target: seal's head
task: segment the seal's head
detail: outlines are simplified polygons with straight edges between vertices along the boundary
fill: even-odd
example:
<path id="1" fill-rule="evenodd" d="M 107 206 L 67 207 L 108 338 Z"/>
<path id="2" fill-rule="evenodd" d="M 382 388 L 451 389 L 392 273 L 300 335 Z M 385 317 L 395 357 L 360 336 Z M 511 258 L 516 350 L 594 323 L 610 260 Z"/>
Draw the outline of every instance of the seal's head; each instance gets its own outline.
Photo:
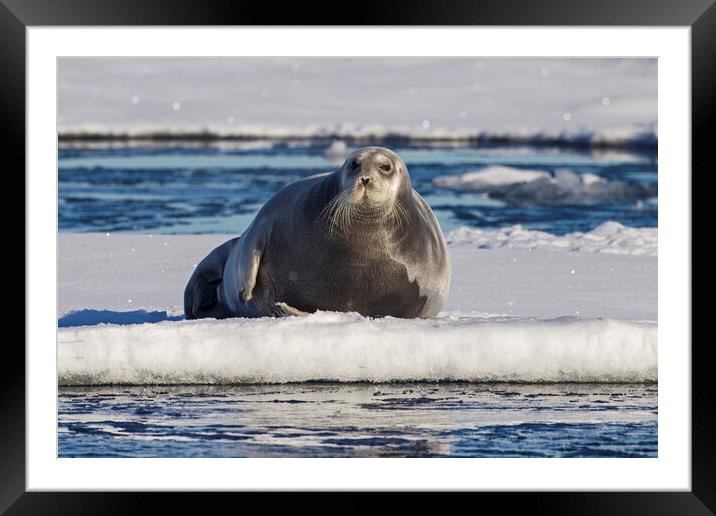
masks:
<path id="1" fill-rule="evenodd" d="M 406 205 L 411 189 L 411 184 L 407 169 L 401 158 L 391 150 L 380 147 L 364 147 L 353 152 L 336 172 L 339 185 L 339 193 L 325 206 L 324 213 L 332 226 L 344 230 L 361 225 L 369 224 L 374 226 L 383 223 L 403 224 L 407 220 L 408 212 Z"/>
<path id="2" fill-rule="evenodd" d="M 379 147 L 367 147 L 356 150 L 350 155 L 341 168 L 341 177 L 343 190 L 351 192 L 351 198 L 353 202 L 376 207 L 392 204 L 402 191 L 410 188 L 410 181 L 405 164 L 397 154 L 385 148 Z"/>

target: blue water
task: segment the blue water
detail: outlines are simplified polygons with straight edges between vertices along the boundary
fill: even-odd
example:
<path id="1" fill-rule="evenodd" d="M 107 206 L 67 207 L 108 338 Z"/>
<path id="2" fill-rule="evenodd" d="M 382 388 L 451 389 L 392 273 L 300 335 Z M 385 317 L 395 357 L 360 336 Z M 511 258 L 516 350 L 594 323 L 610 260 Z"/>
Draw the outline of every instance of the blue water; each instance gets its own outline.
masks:
<path id="1" fill-rule="evenodd" d="M 311 142 L 265 142 L 246 148 L 240 144 L 207 145 L 165 144 L 135 146 L 89 146 L 59 149 L 59 231 L 83 232 L 222 233 L 239 234 L 246 228 L 259 208 L 282 187 L 302 177 L 335 169 L 336 165 L 322 156 L 328 144 Z M 649 185 L 657 183 L 656 152 L 594 151 L 571 148 L 482 145 L 458 147 L 404 145 L 391 147 L 403 157 L 408 166 L 414 188 L 430 203 L 445 232 L 460 226 L 494 228 L 516 224 L 557 234 L 590 230 L 607 220 L 614 220 L 630 226 L 657 226 L 657 200 L 546 205 L 535 202 L 514 205 L 489 197 L 483 193 L 457 192 L 433 187 L 431 181 L 435 176 L 460 174 L 494 164 L 550 171 L 565 167 L 579 174 L 589 172 L 608 179 Z"/>
<path id="2" fill-rule="evenodd" d="M 657 457 L 657 387 L 653 385 L 615 385 L 421 384 L 308 384 L 236 386 L 118 387 L 62 387 L 59 392 L 59 457 Z"/>

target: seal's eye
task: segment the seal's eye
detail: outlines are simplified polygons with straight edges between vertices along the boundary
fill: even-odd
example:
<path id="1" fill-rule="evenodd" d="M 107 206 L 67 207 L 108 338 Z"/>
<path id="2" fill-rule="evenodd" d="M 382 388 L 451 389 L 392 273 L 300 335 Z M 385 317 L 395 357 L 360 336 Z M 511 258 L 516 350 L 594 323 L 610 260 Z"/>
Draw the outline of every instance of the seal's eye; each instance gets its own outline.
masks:
<path id="1" fill-rule="evenodd" d="M 356 169 L 360 167 L 360 159 L 359 161 L 358 157 L 354 157 L 351 162 L 350 164 L 350 168 L 352 169 Z"/>
<path id="2" fill-rule="evenodd" d="M 391 172 L 392 168 L 392 165 L 389 163 L 384 163 L 379 166 L 379 168 L 382 172 L 387 173 Z"/>

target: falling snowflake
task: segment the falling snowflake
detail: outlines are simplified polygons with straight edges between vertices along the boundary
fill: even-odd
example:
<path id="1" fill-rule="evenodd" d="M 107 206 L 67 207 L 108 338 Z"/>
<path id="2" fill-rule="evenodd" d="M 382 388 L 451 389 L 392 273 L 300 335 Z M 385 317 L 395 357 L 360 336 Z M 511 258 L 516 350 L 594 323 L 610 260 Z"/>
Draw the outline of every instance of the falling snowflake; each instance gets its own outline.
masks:
<path id="1" fill-rule="evenodd" d="M 570 113 L 564 113 L 563 115 L 563 119 L 566 121 L 570 121 L 572 117 Z"/>
<path id="2" fill-rule="evenodd" d="M 426 119 L 422 121 L 422 127 L 426 129 L 430 127 L 430 121 Z"/>
<path id="3" fill-rule="evenodd" d="M 181 109 L 181 105 L 178 101 L 174 101 L 172 104 L 172 109 L 176 111 L 178 111 Z"/>
<path id="4" fill-rule="evenodd" d="M 601 99 L 601 103 L 605 106 L 608 106 L 610 103 L 610 98 L 608 97 L 604 97 Z"/>
<path id="5" fill-rule="evenodd" d="M 131 97 L 130 96 L 130 100 L 132 104 L 136 104 L 135 105 L 140 103 L 140 97 L 136 95 L 135 95 Z"/>

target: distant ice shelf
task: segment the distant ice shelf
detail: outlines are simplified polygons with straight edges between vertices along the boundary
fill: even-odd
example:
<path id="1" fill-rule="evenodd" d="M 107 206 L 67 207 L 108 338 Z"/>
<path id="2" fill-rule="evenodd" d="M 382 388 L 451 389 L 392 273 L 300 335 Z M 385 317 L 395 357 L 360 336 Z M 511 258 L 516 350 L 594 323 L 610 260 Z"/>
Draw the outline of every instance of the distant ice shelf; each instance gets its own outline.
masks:
<path id="1" fill-rule="evenodd" d="M 100 142 L 133 141 L 149 140 L 154 141 L 209 141 L 296 140 L 342 141 L 352 143 L 388 144 L 395 141 L 406 142 L 462 142 L 485 143 L 509 143 L 590 147 L 627 147 L 656 148 L 658 144 L 657 125 L 652 123 L 631 126 L 597 129 L 532 130 L 492 131 L 471 128 L 463 129 L 434 128 L 428 129 L 376 124 L 362 125 L 358 124 L 326 125 L 317 124 L 294 126 L 266 125 L 225 126 L 189 126 L 178 127 L 152 125 L 110 126 L 99 124 L 86 124 L 58 127 L 59 143 L 78 141 Z"/>

